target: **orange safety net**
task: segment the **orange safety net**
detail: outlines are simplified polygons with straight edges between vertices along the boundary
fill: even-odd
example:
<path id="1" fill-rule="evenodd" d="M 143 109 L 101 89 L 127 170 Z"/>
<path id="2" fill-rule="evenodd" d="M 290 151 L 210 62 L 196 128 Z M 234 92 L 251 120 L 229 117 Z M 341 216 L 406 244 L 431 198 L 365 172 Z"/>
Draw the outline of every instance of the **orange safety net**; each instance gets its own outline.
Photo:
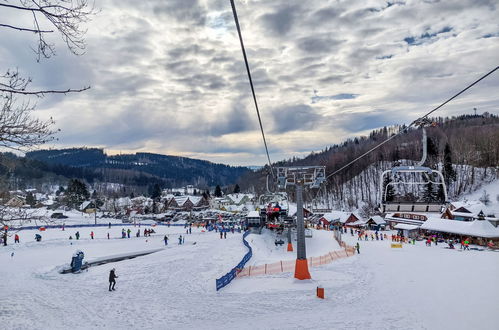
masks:
<path id="1" fill-rule="evenodd" d="M 288 260 L 284 261 L 281 261 L 274 263 L 255 266 L 249 266 L 242 269 L 237 275 L 237 277 L 266 275 L 269 275 L 295 271 L 296 260 Z M 355 248 L 347 245 L 343 242 L 339 244 L 344 248 L 344 250 L 336 251 L 332 251 L 322 256 L 312 257 L 307 258 L 308 267 L 316 267 L 331 263 L 334 261 L 351 256 L 355 254 Z"/>

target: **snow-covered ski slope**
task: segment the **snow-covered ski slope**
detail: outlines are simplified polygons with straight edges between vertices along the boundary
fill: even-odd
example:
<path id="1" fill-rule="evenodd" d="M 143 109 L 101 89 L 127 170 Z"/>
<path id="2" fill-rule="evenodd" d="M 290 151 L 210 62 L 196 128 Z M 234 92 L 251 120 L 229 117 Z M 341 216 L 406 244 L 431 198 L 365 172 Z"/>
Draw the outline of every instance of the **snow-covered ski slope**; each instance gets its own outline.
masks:
<path id="1" fill-rule="evenodd" d="M 444 249 L 444 244 L 427 248 L 421 241 L 414 246 L 404 245 L 403 249 L 391 249 L 389 241 L 362 241 L 359 255 L 311 269 L 313 280 L 299 282 L 288 273 L 270 276 L 238 278 L 220 291 L 215 291 L 215 278 L 224 274 L 240 261 L 246 250 L 241 241 L 241 234 L 228 233 L 227 239 L 221 239 L 218 233 L 193 228 L 193 233 L 186 236 L 185 245 L 179 246 L 177 237 L 186 233 L 182 227 L 155 227 L 156 235 L 144 239 L 142 225 L 140 238 L 133 237 L 137 229 L 132 227 L 132 239 L 120 239 L 121 227 L 94 229 L 96 239 L 90 240 L 90 228 L 80 228 L 81 239 L 70 244 L 69 235 L 74 236 L 76 229 L 42 231 L 42 242 L 32 240 L 36 231 L 20 231 L 21 244 L 0 248 L 0 276 L 1 280 L 0 321 L 3 329 L 283 329 L 495 329 L 499 324 L 497 309 L 499 261 L 499 253 L 487 251 L 462 251 Z M 87 259 L 134 251 L 148 250 L 165 246 L 162 237 L 169 234 L 169 246 L 163 250 L 146 256 L 91 268 L 79 274 L 58 274 L 57 267 L 68 263 L 75 249 L 83 250 Z M 254 264 L 276 261 L 288 256 L 292 260 L 296 255 L 282 251 L 287 247 L 274 247 L 272 234 L 247 236 L 254 249 Z M 309 245 L 308 256 L 324 254 L 322 250 L 333 250 L 338 247 L 330 232 L 313 230 L 313 238 L 306 239 Z M 114 267 L 118 276 L 115 293 L 107 291 L 109 270 Z M 316 285 L 325 287 L 326 300 L 315 298 Z M 356 243 L 355 237 L 345 235 L 351 246 Z M 109 230 L 111 239 L 105 237 Z"/>

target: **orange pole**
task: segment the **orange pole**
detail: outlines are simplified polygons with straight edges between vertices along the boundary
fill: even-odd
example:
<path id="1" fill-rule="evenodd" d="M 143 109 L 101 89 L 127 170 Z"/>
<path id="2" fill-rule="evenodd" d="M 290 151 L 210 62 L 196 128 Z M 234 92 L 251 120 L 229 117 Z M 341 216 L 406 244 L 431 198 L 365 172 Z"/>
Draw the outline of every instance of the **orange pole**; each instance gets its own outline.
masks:
<path id="1" fill-rule="evenodd" d="M 295 268 L 295 273 L 294 277 L 300 280 L 311 279 L 311 276 L 309 272 L 308 267 L 307 259 L 296 259 Z"/>

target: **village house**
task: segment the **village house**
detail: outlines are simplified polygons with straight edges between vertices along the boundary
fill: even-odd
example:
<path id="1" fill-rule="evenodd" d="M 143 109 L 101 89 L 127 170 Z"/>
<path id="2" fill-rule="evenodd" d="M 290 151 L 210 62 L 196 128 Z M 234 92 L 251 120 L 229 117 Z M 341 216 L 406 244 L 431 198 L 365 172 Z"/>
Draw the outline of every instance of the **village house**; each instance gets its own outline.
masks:
<path id="1" fill-rule="evenodd" d="M 330 226 L 331 224 L 336 225 L 348 225 L 355 226 L 359 224 L 358 221 L 361 221 L 361 217 L 355 213 L 339 211 L 333 211 L 324 214 L 319 220 L 319 223 L 324 226 Z"/>
<path id="2" fill-rule="evenodd" d="M 380 229 L 384 229 L 386 225 L 386 223 L 384 219 L 380 216 L 378 215 L 376 216 L 372 216 L 367 220 L 365 224 L 371 229 L 375 229 L 376 228 Z"/>
<path id="3" fill-rule="evenodd" d="M 442 218 L 447 219 L 462 221 L 472 221 L 478 219 L 478 215 L 482 212 L 486 219 L 493 225 L 497 227 L 499 223 L 499 219 L 496 215 L 494 211 L 489 209 L 486 205 L 479 201 L 471 201 L 467 202 L 455 202 L 450 204 L 446 209 L 442 215 Z"/>

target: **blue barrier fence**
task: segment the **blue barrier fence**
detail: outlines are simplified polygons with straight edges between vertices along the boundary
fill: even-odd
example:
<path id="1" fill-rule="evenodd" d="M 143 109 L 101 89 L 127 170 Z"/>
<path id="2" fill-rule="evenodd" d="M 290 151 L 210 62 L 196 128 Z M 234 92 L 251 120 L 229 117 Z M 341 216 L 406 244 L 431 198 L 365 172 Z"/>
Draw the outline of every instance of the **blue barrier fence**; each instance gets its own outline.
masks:
<path id="1" fill-rule="evenodd" d="M 9 230 L 37 230 L 43 227 L 47 229 L 53 228 L 57 228 L 61 229 L 63 226 L 60 224 L 56 225 L 47 225 L 33 226 L 13 227 L 9 227 Z M 110 224 L 106 224 L 100 223 L 102 224 L 76 224 L 64 225 L 64 228 L 75 228 L 96 227 L 108 227 Z M 138 227 L 139 224 L 127 223 L 111 223 L 111 226 L 116 226 L 120 227 L 129 226 L 134 226 Z M 155 225 L 162 226 L 178 226 L 185 227 L 185 224 L 172 224 L 168 225 L 167 223 L 158 223 Z M 151 226 L 153 225 L 147 224 L 140 224 L 142 226 Z"/>
<path id="2" fill-rule="evenodd" d="M 250 231 L 246 231 L 243 235 L 243 243 L 248 249 L 249 250 L 238 265 L 236 266 L 230 271 L 219 279 L 216 279 L 216 289 L 217 291 L 229 284 L 236 276 L 238 272 L 244 268 L 245 264 L 249 261 L 252 256 L 252 249 L 248 242 L 245 239 L 247 235 L 249 235 Z"/>

